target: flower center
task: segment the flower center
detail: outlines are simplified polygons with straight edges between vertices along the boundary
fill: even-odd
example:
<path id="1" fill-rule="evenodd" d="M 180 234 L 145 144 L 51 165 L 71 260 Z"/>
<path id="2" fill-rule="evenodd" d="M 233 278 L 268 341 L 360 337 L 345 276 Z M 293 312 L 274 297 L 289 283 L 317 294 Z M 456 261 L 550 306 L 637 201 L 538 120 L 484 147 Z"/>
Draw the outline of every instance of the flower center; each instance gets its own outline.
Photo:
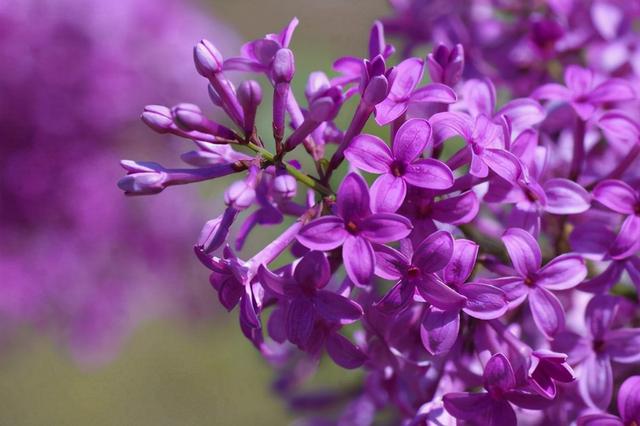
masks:
<path id="1" fill-rule="evenodd" d="M 403 176 L 405 173 L 406 169 L 406 165 L 403 163 L 399 161 L 395 161 L 390 165 L 390 170 L 393 175 L 397 177 Z"/>
<path id="2" fill-rule="evenodd" d="M 528 276 L 524 278 L 524 284 L 529 287 L 533 287 L 535 283 L 534 279 Z"/>
<path id="3" fill-rule="evenodd" d="M 421 274 L 419 269 L 417 267 L 413 266 L 411 266 L 407 271 L 407 277 L 410 279 L 414 279 L 418 278 Z"/>
<path id="4" fill-rule="evenodd" d="M 347 231 L 353 234 L 357 233 L 358 229 L 358 225 L 353 221 L 349 221 L 346 225 L 346 226 Z"/>
<path id="5" fill-rule="evenodd" d="M 604 340 L 599 339 L 592 341 L 592 347 L 594 352 L 599 353 L 603 351 L 604 349 L 605 344 Z"/>
<path id="6" fill-rule="evenodd" d="M 526 197 L 532 202 L 537 202 L 539 199 L 538 195 L 534 192 L 528 188 L 524 190 Z"/>

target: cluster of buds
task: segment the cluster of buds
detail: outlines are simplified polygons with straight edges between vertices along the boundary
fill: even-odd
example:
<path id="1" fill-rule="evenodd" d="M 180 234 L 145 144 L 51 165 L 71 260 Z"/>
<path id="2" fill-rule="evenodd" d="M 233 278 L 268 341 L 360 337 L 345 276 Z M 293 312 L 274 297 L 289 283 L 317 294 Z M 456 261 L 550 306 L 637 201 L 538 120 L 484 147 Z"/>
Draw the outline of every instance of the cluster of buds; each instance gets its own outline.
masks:
<path id="1" fill-rule="evenodd" d="M 496 88 L 489 78 L 464 79 L 464 45 L 438 45 L 425 59 L 410 57 L 390 67 L 394 48 L 386 42 L 382 23 L 373 23 L 367 58 L 345 57 L 335 60 L 333 79 L 319 71 L 309 74 L 303 107 L 290 87 L 296 69 L 289 45 L 297 23 L 295 19 L 280 32 L 245 44 L 240 57 L 224 59 L 209 41 L 201 41 L 193 51 L 198 72 L 210 81 L 210 98 L 230 118 L 227 126 L 209 120 L 196 106 L 148 107 L 142 117 L 152 129 L 193 140 L 199 149 L 182 157 L 197 168 L 173 170 L 149 163 L 122 162 L 129 174 L 119 182 L 128 195 L 155 193 L 168 186 L 245 173 L 225 191 L 225 213 L 206 224 L 194 251 L 211 273 L 210 282 L 228 311 L 238 307 L 242 333 L 279 372 L 275 388 L 295 410 L 312 411 L 311 424 L 370 425 L 384 412 L 394 425 L 442 424 L 515 425 L 519 418 L 529 424 L 598 424 L 602 421 L 630 424 L 640 421 L 638 362 L 640 354 L 637 301 L 640 284 L 640 175 L 633 167 L 640 152 L 640 127 L 624 108 L 638 99 L 631 80 L 596 72 L 577 63 L 565 66 L 564 83 L 548 81 L 527 96 L 509 100 L 498 107 Z M 300 390 L 326 354 L 340 368 L 361 370 L 349 389 Z M 259 84 L 249 79 L 236 88 L 227 75 L 231 70 L 262 75 L 273 91 L 272 132 L 261 132 L 254 119 L 262 98 Z M 269 226 L 287 223 L 286 229 L 253 256 L 242 260 L 233 250 L 241 250 L 248 234 L 258 225 Z M 388 141 L 363 131 L 371 120 L 390 134 Z M 607 414 L 617 387 L 620 410 Z M 343 130 L 334 120 L 344 114 L 352 114 Z M 355 110 L 343 107 L 349 98 L 355 98 Z M 432 82 L 423 83 L 426 69 Z"/>

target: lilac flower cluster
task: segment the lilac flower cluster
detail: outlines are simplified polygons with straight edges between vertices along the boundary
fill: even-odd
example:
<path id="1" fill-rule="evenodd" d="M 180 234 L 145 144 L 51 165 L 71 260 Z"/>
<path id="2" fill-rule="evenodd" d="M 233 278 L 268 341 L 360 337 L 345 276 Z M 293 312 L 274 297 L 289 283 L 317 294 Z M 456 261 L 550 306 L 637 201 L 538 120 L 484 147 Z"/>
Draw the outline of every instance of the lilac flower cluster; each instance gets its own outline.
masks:
<path id="1" fill-rule="evenodd" d="M 119 176 L 117 161 L 140 137 L 134 114 L 146 103 L 199 93 L 197 82 L 181 79 L 191 68 L 190 54 L 181 47 L 207 32 L 218 37 L 223 47 L 239 45 L 232 32 L 212 29 L 212 20 L 195 7 L 173 0 L 86 0 L 21 0 L 0 2 L 0 210 L 0 335 L 5 338 L 26 327 L 50 334 L 63 343 L 82 363 L 107 361 L 118 352 L 121 342 L 141 321 L 160 314 L 200 315 L 211 310 L 202 302 L 196 284 L 203 275 L 186 273 L 195 262 L 184 248 L 191 245 L 190 235 L 196 232 L 205 214 L 205 205 L 194 192 L 168 194 L 149 203 L 126 203 L 112 183 Z M 182 203 L 192 213 L 175 218 L 169 206 Z M 166 53 L 185 60 L 169 63 L 163 61 Z M 144 143 L 136 143 L 139 153 L 149 149 Z"/>
<path id="2" fill-rule="evenodd" d="M 334 62 L 335 78 L 319 72 L 309 74 L 302 104 L 291 88 L 296 66 L 290 44 L 297 22 L 296 18 L 280 32 L 245 44 L 239 57 L 224 59 L 211 42 L 203 40 L 193 49 L 197 72 L 208 80 L 211 100 L 229 116 L 226 124 L 211 121 L 196 105 L 149 106 L 141 117 L 155 132 L 175 134 L 195 142 L 197 149 L 181 156 L 192 168 L 170 169 L 154 163 L 122 161 L 127 174 L 118 184 L 129 195 L 154 194 L 170 186 L 241 174 L 225 191 L 226 211 L 205 225 L 194 251 L 211 273 L 210 282 L 228 311 L 238 307 L 241 331 L 279 372 L 275 387 L 293 409 L 309 413 L 308 424 L 368 425 L 378 421 L 407 425 L 430 424 L 509 425 L 522 424 L 635 424 L 640 422 L 640 332 L 637 307 L 640 284 L 640 193 L 637 157 L 640 152 L 640 124 L 626 109 L 638 103 L 636 77 L 616 76 L 575 63 L 564 66 L 564 78 L 537 86 L 528 96 L 501 101 L 490 78 L 465 78 L 465 46 L 440 44 L 425 59 L 410 57 L 391 67 L 394 48 L 386 42 L 382 23 L 372 25 L 367 58 L 343 57 Z M 361 370 L 350 387 L 317 390 L 301 389 L 325 354 L 340 368 Z M 252 228 L 286 223 L 286 229 L 249 259 L 238 257 L 231 244 L 236 227 L 235 249 L 240 250 Z M 262 86 L 252 79 L 236 85 L 228 78 L 232 70 L 262 76 L 273 95 L 271 132 L 256 127 L 256 112 L 262 101 Z M 448 8 L 465 2 L 432 2 Z M 421 26 L 401 24 L 409 32 Z M 483 42 L 468 40 L 473 50 Z M 425 70 L 432 82 L 424 84 Z"/>

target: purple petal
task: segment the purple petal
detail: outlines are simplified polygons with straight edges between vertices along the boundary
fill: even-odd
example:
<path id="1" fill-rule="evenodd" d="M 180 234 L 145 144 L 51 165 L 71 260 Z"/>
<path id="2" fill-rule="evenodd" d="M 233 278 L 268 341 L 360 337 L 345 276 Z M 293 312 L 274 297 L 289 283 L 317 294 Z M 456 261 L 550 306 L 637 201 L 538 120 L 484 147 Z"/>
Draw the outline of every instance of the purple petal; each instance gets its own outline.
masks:
<path id="1" fill-rule="evenodd" d="M 528 129 L 543 121 L 546 115 L 544 108 L 535 100 L 528 98 L 519 98 L 511 101 L 506 104 L 498 111 L 496 115 L 499 116 L 503 115 L 507 116 L 511 124 L 514 133 L 519 134 L 526 129 Z"/>
<path id="2" fill-rule="evenodd" d="M 460 314 L 457 309 L 445 311 L 432 307 L 428 307 L 422 320 L 420 330 L 420 334 L 422 342 L 425 348 L 430 354 L 435 356 L 443 354 L 449 351 L 455 343 L 458 337 L 460 322 Z"/>
<path id="3" fill-rule="evenodd" d="M 421 296 L 428 302 L 439 309 L 446 310 L 454 310 L 458 311 L 463 307 L 466 302 L 466 297 L 461 295 L 438 279 L 434 274 L 427 274 L 415 280 L 416 287 Z"/>
<path id="4" fill-rule="evenodd" d="M 516 182 L 522 173 L 522 167 L 518 159 L 511 153 L 505 150 L 499 149 L 487 149 L 483 151 L 481 158 L 483 162 L 497 175 L 510 182 Z"/>
<path id="5" fill-rule="evenodd" d="M 463 311 L 472 317 L 484 320 L 494 319 L 503 315 L 507 312 L 508 308 L 507 298 L 505 292 L 496 287 L 490 285 L 478 283 L 470 283 L 460 286 L 459 290 L 461 294 L 467 298 Z"/>
<path id="6" fill-rule="evenodd" d="M 317 292 L 314 301 L 315 307 L 319 315 L 321 315 L 325 320 L 338 322 L 345 324 L 356 321 L 362 317 L 363 313 L 362 309 L 358 303 L 347 298 L 327 290 L 322 290 Z"/>
<path id="7" fill-rule="evenodd" d="M 380 301 L 376 302 L 377 307 L 384 312 L 390 314 L 403 310 L 413 299 L 415 291 L 415 287 L 409 283 L 403 280 L 395 284 Z"/>
<path id="8" fill-rule="evenodd" d="M 538 132 L 532 129 L 528 129 L 519 134 L 519 135 L 513 142 L 511 145 L 511 151 L 524 165 L 530 169 L 534 166 L 536 152 L 538 145 L 538 139 L 539 137 Z"/>
<path id="9" fill-rule="evenodd" d="M 536 276 L 535 280 L 535 284 L 551 290 L 564 290 L 572 288 L 581 283 L 586 277 L 588 272 L 584 261 L 581 256 L 574 254 L 564 254 L 552 260 L 540 270 Z"/>
<path id="10" fill-rule="evenodd" d="M 460 284 L 464 283 L 469 277 L 471 274 L 475 265 L 479 248 L 478 244 L 472 241 L 464 239 L 454 240 L 452 256 L 446 267 L 444 268 L 443 275 L 444 279 L 447 283 Z"/>
<path id="11" fill-rule="evenodd" d="M 490 393 L 494 390 L 505 392 L 514 388 L 516 384 L 514 372 L 510 362 L 503 353 L 497 353 L 490 358 L 485 367 L 483 375 L 483 380 L 484 386 Z"/>
<path id="12" fill-rule="evenodd" d="M 640 293 L 640 258 L 636 257 L 630 257 L 625 263 L 626 270 L 635 286 Z"/>
<path id="13" fill-rule="evenodd" d="M 412 261 L 412 263 L 420 269 L 422 273 L 437 272 L 443 269 L 448 263 L 452 257 L 454 241 L 450 233 L 446 231 L 437 231 L 423 240 L 415 250 Z"/>
<path id="14" fill-rule="evenodd" d="M 367 217 L 360 225 L 360 235 L 372 242 L 377 243 L 385 243 L 393 241 L 397 241 L 408 236 L 411 231 L 411 222 L 403 216 L 391 213 L 376 213 Z"/>
<path id="15" fill-rule="evenodd" d="M 492 400 L 487 393 L 449 392 L 443 396 L 443 403 L 446 410 L 453 416 L 461 420 L 470 420 L 477 419 L 479 414 L 490 408 Z"/>
<path id="16" fill-rule="evenodd" d="M 623 223 L 620 230 L 609 251 L 610 256 L 614 259 L 624 259 L 635 254 L 640 247 L 640 216 L 636 215 L 629 215 Z"/>
<path id="17" fill-rule="evenodd" d="M 496 94 L 495 87 L 489 79 L 485 79 L 481 80 L 477 79 L 468 79 L 462 87 L 462 96 L 468 110 L 473 117 L 482 114 L 492 117 L 494 112 L 496 100 Z"/>
<path id="18" fill-rule="evenodd" d="M 349 277 L 354 283 L 361 285 L 367 285 L 370 281 L 374 271 L 375 258 L 371 244 L 364 238 L 356 236 L 348 236 L 344 242 L 343 247 L 343 256 L 344 266 Z"/>
<path id="19" fill-rule="evenodd" d="M 489 173 L 489 169 L 486 163 L 484 162 L 482 157 L 475 154 L 472 154 L 469 172 L 472 175 L 478 178 L 482 178 L 487 177 L 488 173 Z"/>
<path id="20" fill-rule="evenodd" d="M 626 183 L 619 180 L 605 180 L 597 185 L 593 191 L 593 195 L 594 199 L 603 204 L 610 209 L 619 213 L 626 214 L 634 214 L 635 210 L 635 206 L 638 202 L 638 198 L 635 190 Z"/>
<path id="21" fill-rule="evenodd" d="M 390 173 L 386 173 L 379 176 L 374 182 L 370 190 L 371 202 L 373 207 L 376 212 L 385 213 L 394 213 L 400 208 L 406 196 L 407 188 L 405 181 L 402 177 L 397 177 Z"/>
<path id="22" fill-rule="evenodd" d="M 326 344 L 327 352 L 334 362 L 340 366 L 347 369 L 354 369 L 360 367 L 366 361 L 367 357 L 361 350 L 345 337 L 337 333 L 332 333 L 328 338 Z"/>
<path id="23" fill-rule="evenodd" d="M 439 200 L 433 204 L 432 211 L 432 218 L 440 222 L 456 225 L 468 223 L 475 218 L 479 210 L 479 202 L 476 195 L 473 191 L 469 191 L 462 194 Z"/>
<path id="24" fill-rule="evenodd" d="M 566 101 L 570 99 L 572 94 L 570 90 L 566 87 L 559 84 L 551 83 L 550 84 L 546 84 L 539 87 L 532 93 L 531 97 L 537 99 L 561 100 Z"/>
<path id="25" fill-rule="evenodd" d="M 454 182 L 454 177 L 452 172 L 446 164 L 436 159 L 426 158 L 428 159 L 420 159 L 413 162 L 407 166 L 405 173 L 403 177 L 409 184 L 420 187 L 430 189 L 446 189 L 451 187 Z"/>
<path id="26" fill-rule="evenodd" d="M 406 271 L 409 261 L 406 256 L 399 251 L 387 246 L 379 244 L 375 244 L 373 245 L 375 256 L 375 274 L 383 278 L 390 280 L 397 280 L 401 278 Z"/>
<path id="27" fill-rule="evenodd" d="M 314 250 L 328 251 L 336 248 L 343 244 L 348 235 L 349 235 L 344 226 L 344 221 L 340 218 L 336 216 L 325 216 L 314 220 L 303 227 L 297 237 L 298 241 L 305 246 Z"/>
<path id="28" fill-rule="evenodd" d="M 344 218 L 345 223 L 349 223 L 352 220 L 356 222 L 370 214 L 370 200 L 368 188 L 364 179 L 356 173 L 350 173 L 345 177 L 338 190 L 337 197 L 337 209 L 338 215 Z"/>
<path id="29" fill-rule="evenodd" d="M 311 301 L 305 298 L 293 298 L 288 306 L 286 316 L 286 327 L 287 337 L 290 342 L 299 346 L 304 347 L 307 343 L 312 332 L 314 321 L 314 310 Z"/>
<path id="30" fill-rule="evenodd" d="M 305 255 L 296 266 L 294 272 L 294 277 L 298 284 L 309 289 L 322 288 L 327 284 L 331 276 L 330 266 L 325 254 L 319 251 L 311 251 Z"/>
<path id="31" fill-rule="evenodd" d="M 624 423 L 617 417 L 610 414 L 588 414 L 580 416 L 577 420 L 577 426 L 624 426 Z"/>
<path id="32" fill-rule="evenodd" d="M 550 213 L 557 214 L 578 214 L 587 211 L 590 207 L 591 196 L 583 187 L 574 182 L 567 179 L 556 178 L 547 180 L 544 184 L 544 190 L 547 197 L 547 203 L 545 210 Z"/>
<path id="33" fill-rule="evenodd" d="M 479 413 L 478 420 L 480 424 L 488 426 L 517 426 L 517 418 L 513 409 L 509 403 L 503 400 L 499 401 L 493 400 L 490 409 L 484 413 Z"/>
<path id="34" fill-rule="evenodd" d="M 487 284 L 492 285 L 502 290 L 506 295 L 510 309 L 513 309 L 523 303 L 529 292 L 529 288 L 524 283 L 523 279 L 519 277 L 504 277 L 490 280 L 483 280 L 482 284 Z"/>
<path id="35" fill-rule="evenodd" d="M 268 335 L 274 340 L 279 343 L 283 343 L 287 340 L 286 327 L 286 310 L 282 306 L 278 305 L 273 311 L 269 317 L 267 327 Z"/>
<path id="36" fill-rule="evenodd" d="M 421 59 L 413 57 L 415 58 L 409 58 L 403 61 L 395 67 L 397 73 L 390 90 L 389 97 L 399 100 L 407 99 L 411 94 L 419 82 L 421 81 L 424 69 L 424 61 Z"/>
<path id="37" fill-rule="evenodd" d="M 611 78 L 600 84 L 591 91 L 588 96 L 589 101 L 593 103 L 599 103 L 616 102 L 635 99 L 635 94 L 633 88 L 630 83 L 622 79 L 616 78 Z"/>
<path id="38" fill-rule="evenodd" d="M 540 269 L 541 263 L 541 254 L 539 246 L 536 240 L 527 232 L 521 229 L 515 228 L 509 228 L 501 238 L 506 247 L 507 251 L 515 269 L 524 277 L 535 273 Z"/>
<path id="39" fill-rule="evenodd" d="M 377 124 L 381 126 L 387 125 L 403 115 L 407 110 L 409 106 L 409 99 L 401 100 L 397 100 L 391 97 L 388 97 L 376 105 L 375 110 L 375 119 Z"/>
<path id="40" fill-rule="evenodd" d="M 593 354 L 582 364 L 581 369 L 582 375 L 578 382 L 580 393 L 586 403 L 594 408 L 598 408 L 605 410 L 610 403 L 613 391 L 613 377 L 611 363 L 607 355 L 599 355 Z"/>
<path id="41" fill-rule="evenodd" d="M 423 119 L 414 118 L 407 121 L 402 125 L 396 134 L 393 141 L 392 150 L 394 158 L 405 163 L 410 163 L 422 153 L 431 140 L 432 129 L 428 121 Z"/>
<path id="42" fill-rule="evenodd" d="M 585 318 L 586 324 L 593 338 L 599 340 L 604 338 L 610 329 L 616 313 L 619 301 L 616 297 L 608 295 L 597 295 L 590 300 L 585 311 Z"/>
<path id="43" fill-rule="evenodd" d="M 362 134 L 353 139 L 349 147 L 345 152 L 345 156 L 349 161 L 353 167 L 367 172 L 380 174 L 388 171 L 389 167 L 393 160 L 391 150 L 384 141 L 374 135 Z"/>
<path id="44" fill-rule="evenodd" d="M 618 409 L 623 420 L 627 422 L 635 421 L 636 423 L 640 421 L 640 376 L 636 375 L 628 378 L 621 385 L 618 396 Z"/>
<path id="45" fill-rule="evenodd" d="M 276 294 L 281 296 L 285 294 L 285 287 L 292 282 L 290 280 L 272 273 L 264 265 L 260 265 L 258 272 L 258 278 L 260 283 L 266 288 L 270 290 Z"/>
<path id="46" fill-rule="evenodd" d="M 630 328 L 623 328 L 608 332 L 606 336 L 606 349 L 612 360 L 621 363 L 635 363 L 640 361 L 640 329 Z"/>
<path id="47" fill-rule="evenodd" d="M 569 65 L 565 70 L 564 78 L 567 86 L 573 93 L 573 95 L 582 95 L 587 93 L 591 89 L 593 81 L 593 72 L 589 69 L 583 68 L 576 65 Z"/>
<path id="48" fill-rule="evenodd" d="M 459 112 L 444 112 L 433 115 L 429 120 L 433 128 L 433 132 L 437 135 L 436 142 L 450 138 L 454 136 L 461 136 L 468 140 L 471 136 L 471 131 L 474 126 L 474 122 L 469 115 Z"/>
<path id="49" fill-rule="evenodd" d="M 565 315 L 564 310 L 560 302 L 554 294 L 544 288 L 534 287 L 529 293 L 529 304 L 534 321 L 539 329 L 547 339 L 551 340 L 560 332 L 564 329 L 565 323 Z"/>
<path id="50" fill-rule="evenodd" d="M 578 288 L 579 290 L 592 293 L 602 293 L 618 283 L 619 280 L 624 269 L 622 262 L 610 262 L 608 267 L 600 274 L 582 283 Z"/>
<path id="51" fill-rule="evenodd" d="M 449 104 L 453 103 L 457 101 L 457 97 L 454 91 L 450 87 L 440 83 L 430 83 L 424 87 L 420 88 L 413 92 L 410 101 L 413 103 L 424 103 L 429 102 Z"/>
<path id="52" fill-rule="evenodd" d="M 552 403 L 547 399 L 540 395 L 520 390 L 512 390 L 507 392 L 505 396 L 509 401 L 518 406 L 526 409 L 539 410 L 547 407 Z"/>
<path id="53" fill-rule="evenodd" d="M 517 203 L 512 209 L 508 218 L 508 226 L 521 229 L 533 236 L 538 236 L 540 232 L 541 218 L 541 210 L 538 204 L 530 202 L 526 200 Z"/>
<path id="54" fill-rule="evenodd" d="M 612 139 L 620 141 L 630 145 L 634 145 L 639 138 L 640 140 L 640 127 L 637 122 L 621 111 L 610 111 L 603 114 L 598 121 L 598 125 L 604 132 L 608 139 Z"/>

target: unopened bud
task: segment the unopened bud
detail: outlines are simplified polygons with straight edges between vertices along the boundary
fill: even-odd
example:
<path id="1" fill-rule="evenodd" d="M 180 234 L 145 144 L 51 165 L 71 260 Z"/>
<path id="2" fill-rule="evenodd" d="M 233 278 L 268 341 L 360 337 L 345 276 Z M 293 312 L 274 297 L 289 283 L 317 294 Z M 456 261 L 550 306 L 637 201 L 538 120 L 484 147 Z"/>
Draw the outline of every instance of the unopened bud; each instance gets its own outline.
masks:
<path id="1" fill-rule="evenodd" d="M 244 180 L 234 182 L 225 193 L 225 203 L 229 206 L 239 210 L 243 210 L 251 206 L 255 199 L 256 193 L 254 187 Z"/>
<path id="2" fill-rule="evenodd" d="M 293 52 L 289 49 L 284 48 L 277 51 L 274 57 L 272 65 L 272 76 L 275 83 L 289 83 L 293 78 L 295 71 L 295 64 Z"/>
<path id="3" fill-rule="evenodd" d="M 149 105 L 145 107 L 141 117 L 142 121 L 153 130 L 159 133 L 168 133 L 174 124 L 170 109 L 164 106 L 158 105 Z"/>
<path id="4" fill-rule="evenodd" d="M 194 60 L 198 73 L 207 78 L 211 78 L 215 74 L 222 70 L 223 62 L 223 57 L 214 45 L 206 39 L 202 39 L 194 48 Z"/>

